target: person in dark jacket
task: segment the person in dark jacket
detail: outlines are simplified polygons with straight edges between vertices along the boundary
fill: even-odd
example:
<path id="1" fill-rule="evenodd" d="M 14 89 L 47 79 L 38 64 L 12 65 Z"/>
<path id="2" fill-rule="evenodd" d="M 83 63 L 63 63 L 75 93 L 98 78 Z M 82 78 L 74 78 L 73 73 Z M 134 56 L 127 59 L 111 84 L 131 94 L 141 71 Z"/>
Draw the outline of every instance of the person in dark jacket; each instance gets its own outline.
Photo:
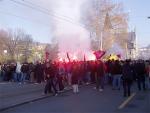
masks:
<path id="1" fill-rule="evenodd" d="M 113 76 L 113 89 L 116 90 L 114 89 L 120 90 L 121 86 L 121 81 L 122 71 L 122 67 L 119 61 L 118 60 L 116 61 L 115 62 L 112 68 L 113 68 L 114 73 Z"/>
<path id="2" fill-rule="evenodd" d="M 46 63 L 45 71 L 46 79 L 46 85 L 44 91 L 45 94 L 53 92 L 52 91 L 51 87 L 52 87 L 54 91 L 54 95 L 57 96 L 57 90 L 54 84 L 54 80 L 56 72 L 56 71 L 52 63 Z"/>
<path id="3" fill-rule="evenodd" d="M 79 76 L 78 68 L 77 64 L 75 64 L 74 63 L 72 72 L 72 76 L 71 80 L 73 81 L 71 81 L 73 89 L 74 94 L 75 93 L 78 93 L 79 92 L 78 85 L 78 81 L 79 77 L 78 74 Z"/>
<path id="4" fill-rule="evenodd" d="M 95 73 L 96 73 L 95 69 L 96 71 L 96 66 L 94 61 L 91 61 L 89 65 L 90 65 L 91 75 L 91 82 L 94 83 L 96 82 Z"/>
<path id="5" fill-rule="evenodd" d="M 56 65 L 55 66 L 57 69 L 57 83 L 59 87 L 59 91 L 62 92 L 64 90 L 64 86 L 63 82 L 65 75 L 65 66 L 63 64 L 59 64 L 58 69 Z"/>
<path id="6" fill-rule="evenodd" d="M 29 64 L 25 63 L 21 66 L 21 80 L 20 78 L 21 81 L 20 82 L 24 83 L 28 75 L 27 76 L 29 69 L 28 65 Z"/>
<path id="7" fill-rule="evenodd" d="M 12 79 L 14 82 L 18 82 L 18 79 L 16 75 L 16 64 L 15 63 L 11 63 L 10 67 L 11 69 L 11 73 Z"/>
<path id="8" fill-rule="evenodd" d="M 11 81 L 12 78 L 11 73 L 11 69 L 10 64 L 6 64 L 5 67 L 5 80 L 7 81 Z"/>
<path id="9" fill-rule="evenodd" d="M 144 65 L 143 61 L 138 61 L 138 63 L 136 65 L 136 73 L 137 83 L 139 91 L 141 90 L 141 85 L 143 88 L 143 90 L 146 90 L 145 83 L 145 78 L 146 72 L 145 63 Z"/>
<path id="10" fill-rule="evenodd" d="M 30 63 L 29 66 L 30 79 L 30 82 L 33 83 L 35 82 L 35 77 L 36 79 L 35 74 L 35 65 L 32 63 Z"/>
<path id="11" fill-rule="evenodd" d="M 43 65 L 39 62 L 38 61 L 35 67 L 35 71 L 36 81 L 37 83 L 41 83 L 44 79 L 44 75 L 43 77 L 44 74 L 43 69 Z"/>
<path id="12" fill-rule="evenodd" d="M 97 62 L 96 66 L 97 64 L 96 68 L 96 74 L 97 72 L 96 77 L 96 89 L 100 91 L 103 91 L 104 87 L 104 83 L 105 71 L 105 66 L 103 62 L 101 61 L 97 61 Z"/>
<path id="13" fill-rule="evenodd" d="M 126 60 L 125 64 L 123 66 L 122 75 L 123 85 L 124 93 L 124 97 L 129 96 L 130 96 L 131 92 L 131 85 L 133 80 L 133 76 L 132 69 L 130 64 L 130 60 Z"/>

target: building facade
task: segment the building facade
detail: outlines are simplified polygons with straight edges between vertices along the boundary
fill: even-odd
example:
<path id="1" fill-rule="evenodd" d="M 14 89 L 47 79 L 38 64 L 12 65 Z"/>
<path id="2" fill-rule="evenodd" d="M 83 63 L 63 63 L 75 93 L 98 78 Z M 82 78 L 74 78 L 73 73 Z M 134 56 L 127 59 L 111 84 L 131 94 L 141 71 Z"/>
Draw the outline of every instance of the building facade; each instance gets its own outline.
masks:
<path id="1" fill-rule="evenodd" d="M 138 59 L 149 60 L 150 60 L 150 44 L 149 46 L 141 48 L 138 49 Z"/>
<path id="2" fill-rule="evenodd" d="M 137 55 L 137 45 L 136 36 L 136 32 L 130 32 L 128 33 L 127 44 L 127 58 L 132 59 L 136 59 Z"/>

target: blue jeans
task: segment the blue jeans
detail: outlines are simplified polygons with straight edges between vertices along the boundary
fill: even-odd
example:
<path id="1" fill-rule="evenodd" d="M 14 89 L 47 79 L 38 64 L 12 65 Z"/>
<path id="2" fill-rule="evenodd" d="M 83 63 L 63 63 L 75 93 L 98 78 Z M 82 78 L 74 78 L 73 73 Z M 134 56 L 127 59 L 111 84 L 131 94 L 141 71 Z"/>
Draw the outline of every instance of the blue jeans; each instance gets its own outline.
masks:
<path id="1" fill-rule="evenodd" d="M 113 84 L 112 82 L 113 85 L 113 89 L 120 89 L 121 87 L 121 74 L 117 74 L 113 76 Z"/>
<path id="2" fill-rule="evenodd" d="M 87 72 L 86 75 L 86 82 L 90 82 L 91 81 L 90 78 L 91 72 Z"/>
<path id="3" fill-rule="evenodd" d="M 18 82 L 17 72 L 16 74 L 14 71 L 13 76 L 13 78 L 14 82 Z"/>
<path id="4" fill-rule="evenodd" d="M 26 79 L 27 73 L 21 73 L 20 76 L 19 82 L 24 82 Z"/>
<path id="5" fill-rule="evenodd" d="M 5 71 L 2 71 L 1 74 L 1 80 L 3 81 L 7 80 L 6 79 Z"/>
<path id="6" fill-rule="evenodd" d="M 99 88 L 102 89 L 104 89 L 104 76 L 96 76 L 96 89 L 99 90 Z"/>
<path id="7" fill-rule="evenodd" d="M 146 77 L 145 80 L 145 84 L 147 89 L 150 89 L 150 78 L 148 77 Z"/>
<path id="8" fill-rule="evenodd" d="M 1 70 L 0 73 L 0 81 L 3 81 L 3 76 Z"/>
<path id="9" fill-rule="evenodd" d="M 109 82 L 110 73 L 106 73 L 104 77 L 104 83 L 106 84 L 110 83 Z"/>
<path id="10" fill-rule="evenodd" d="M 137 80 L 138 89 L 141 90 L 143 87 L 143 90 L 146 90 L 146 85 L 145 78 L 144 74 L 143 76 L 141 75 Z M 141 89 L 141 87 L 142 87 L 142 88 Z"/>
<path id="11" fill-rule="evenodd" d="M 100 76 L 100 88 L 103 89 L 104 89 L 105 77 L 106 76 L 102 76 L 101 78 Z"/>
<path id="12" fill-rule="evenodd" d="M 20 81 L 21 77 L 21 73 L 17 72 L 13 73 L 13 78 L 15 82 L 20 82 L 21 80 Z"/>

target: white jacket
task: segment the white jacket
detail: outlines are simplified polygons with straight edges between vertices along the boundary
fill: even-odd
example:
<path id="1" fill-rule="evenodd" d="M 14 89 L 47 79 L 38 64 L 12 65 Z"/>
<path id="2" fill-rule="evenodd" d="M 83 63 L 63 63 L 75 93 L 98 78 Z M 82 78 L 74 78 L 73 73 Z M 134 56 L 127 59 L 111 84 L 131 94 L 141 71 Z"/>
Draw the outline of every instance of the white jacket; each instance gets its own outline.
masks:
<path id="1" fill-rule="evenodd" d="M 16 72 L 19 73 L 21 72 L 21 66 L 20 62 L 17 62 Z"/>

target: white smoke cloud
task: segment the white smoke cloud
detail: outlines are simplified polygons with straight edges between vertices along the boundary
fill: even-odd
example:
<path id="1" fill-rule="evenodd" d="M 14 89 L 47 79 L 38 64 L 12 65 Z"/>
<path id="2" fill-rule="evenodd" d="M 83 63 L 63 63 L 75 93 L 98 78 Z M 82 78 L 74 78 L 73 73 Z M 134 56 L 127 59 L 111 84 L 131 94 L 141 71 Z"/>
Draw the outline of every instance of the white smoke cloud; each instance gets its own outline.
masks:
<path id="1" fill-rule="evenodd" d="M 68 52 L 72 55 L 76 55 L 79 59 L 83 59 L 84 55 L 84 54 L 88 54 L 90 50 L 90 42 L 89 35 L 88 31 L 84 28 L 78 23 L 80 20 L 81 10 L 80 12 L 80 7 L 83 1 L 79 0 L 61 0 L 59 1 L 55 1 L 55 4 L 60 7 L 54 7 L 54 11 L 61 13 L 61 14 L 66 16 L 70 18 L 69 21 L 60 20 L 56 20 L 54 21 L 55 25 L 55 29 L 56 27 L 54 34 L 58 41 L 59 45 L 60 57 L 66 58 L 66 53 Z"/>
<path id="2" fill-rule="evenodd" d="M 14 17 L 16 18 L 10 21 L 11 25 L 9 26 L 16 26 L 25 29 L 29 34 L 31 33 L 36 41 L 51 43 L 52 36 L 53 37 L 57 39 L 59 44 L 60 57 L 66 58 L 66 52 L 68 52 L 73 55 L 77 55 L 79 59 L 83 59 L 84 55 L 89 56 L 89 53 L 91 53 L 90 46 L 89 32 L 84 28 L 80 25 L 81 7 L 82 3 L 86 0 L 15 0 L 22 3 L 27 5 L 23 6 L 25 5 L 18 4 L 11 1 L 3 1 L 1 7 L 2 11 L 6 11 L 23 18 L 23 19 Z M 43 12 L 49 12 L 49 14 L 45 13 Z M 28 5 L 32 7 L 27 7 L 27 6 Z M 41 10 L 43 11 L 38 11 Z"/>
<path id="3" fill-rule="evenodd" d="M 121 55 L 122 59 L 125 59 L 126 58 L 126 54 L 124 53 L 126 53 L 118 43 L 114 43 L 111 48 L 107 51 L 107 55 L 113 54 L 120 55 Z"/>

